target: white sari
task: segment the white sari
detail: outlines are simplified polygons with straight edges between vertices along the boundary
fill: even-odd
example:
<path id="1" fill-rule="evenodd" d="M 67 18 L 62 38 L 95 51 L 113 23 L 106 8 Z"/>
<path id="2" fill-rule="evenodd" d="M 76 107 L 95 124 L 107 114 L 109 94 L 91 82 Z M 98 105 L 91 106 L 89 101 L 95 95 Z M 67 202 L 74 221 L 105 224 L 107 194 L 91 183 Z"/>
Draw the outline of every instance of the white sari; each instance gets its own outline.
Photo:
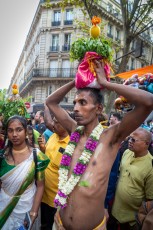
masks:
<path id="1" fill-rule="evenodd" d="M 15 202 L 15 208 L 14 206 L 13 210 L 9 216 L 5 223 L 1 229 L 4 230 L 16 230 L 23 224 L 26 212 L 30 211 L 32 207 L 35 194 L 36 190 L 36 186 L 35 185 L 34 180 L 28 184 L 28 179 L 31 173 L 34 166 L 33 157 L 33 153 L 31 153 L 30 157 L 21 163 L 1 177 L 2 185 L 2 187 L 0 191 L 0 213 L 1 215 L 4 210 L 4 214 L 11 208 L 14 203 L 12 203 L 13 199 Z M 25 187 L 25 190 L 21 187 L 24 183 Z M 15 199 L 16 201 L 17 199 L 17 205 L 16 203 Z M 27 189 L 26 186 L 26 182 L 27 184 Z"/>

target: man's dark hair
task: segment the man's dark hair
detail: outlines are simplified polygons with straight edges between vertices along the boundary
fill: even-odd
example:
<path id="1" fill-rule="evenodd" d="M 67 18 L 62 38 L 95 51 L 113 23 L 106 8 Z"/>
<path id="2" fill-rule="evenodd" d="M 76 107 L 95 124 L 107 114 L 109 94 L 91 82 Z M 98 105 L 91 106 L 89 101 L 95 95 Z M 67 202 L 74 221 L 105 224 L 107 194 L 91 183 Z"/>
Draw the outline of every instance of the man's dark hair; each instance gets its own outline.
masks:
<path id="1" fill-rule="evenodd" d="M 44 111 L 40 111 L 40 115 L 38 116 L 42 116 L 44 119 Z"/>
<path id="2" fill-rule="evenodd" d="M 82 91 L 86 91 L 90 92 L 90 96 L 94 99 L 94 103 L 102 104 L 104 100 L 103 99 L 103 94 L 102 96 L 101 91 L 102 90 L 98 89 L 88 87 L 86 88 L 81 88 L 77 90 L 76 94 L 78 94 L 82 92 Z"/>
<path id="3" fill-rule="evenodd" d="M 111 115 L 115 117 L 120 121 L 122 120 L 122 117 L 120 113 L 115 112 L 111 114 Z"/>

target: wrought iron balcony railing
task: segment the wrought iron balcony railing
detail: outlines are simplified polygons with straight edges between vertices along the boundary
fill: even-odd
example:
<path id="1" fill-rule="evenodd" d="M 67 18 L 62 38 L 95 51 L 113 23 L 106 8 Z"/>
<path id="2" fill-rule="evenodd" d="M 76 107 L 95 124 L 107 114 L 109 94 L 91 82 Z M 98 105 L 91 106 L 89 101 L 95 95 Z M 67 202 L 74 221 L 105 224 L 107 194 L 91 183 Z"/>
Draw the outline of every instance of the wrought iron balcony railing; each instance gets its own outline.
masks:
<path id="1" fill-rule="evenodd" d="M 60 26 L 61 22 L 62 21 L 53 21 L 52 24 L 52 26 Z"/>
<path id="2" fill-rule="evenodd" d="M 25 81 L 19 88 L 20 92 L 32 79 L 34 80 L 38 79 L 40 82 L 40 78 L 43 78 L 43 82 L 45 77 L 45 81 L 47 77 L 49 79 L 58 78 L 74 78 L 77 70 L 76 68 L 46 68 L 42 69 L 40 68 L 36 68 L 38 69 L 33 69 L 29 75 L 25 80 Z"/>
<path id="3" fill-rule="evenodd" d="M 74 78 L 74 77 L 76 73 L 76 68 L 49 68 L 45 69 L 34 69 L 33 72 L 33 77 L 44 77 L 55 78 L 53 77 L 58 78 Z"/>
<path id="4" fill-rule="evenodd" d="M 62 51 L 70 51 L 70 45 L 64 44 L 66 45 L 62 46 Z"/>
<path id="5" fill-rule="evenodd" d="M 58 52 L 59 50 L 59 46 L 50 46 L 50 51 L 53 52 Z"/>
<path id="6" fill-rule="evenodd" d="M 120 44 L 121 40 L 121 39 L 117 37 L 115 37 L 115 40 L 119 42 Z"/>
<path id="7" fill-rule="evenodd" d="M 72 25 L 73 24 L 73 20 L 64 20 L 64 25 Z"/>
<path id="8" fill-rule="evenodd" d="M 107 35 L 108 37 L 113 39 L 113 35 L 111 33 L 107 33 Z"/>

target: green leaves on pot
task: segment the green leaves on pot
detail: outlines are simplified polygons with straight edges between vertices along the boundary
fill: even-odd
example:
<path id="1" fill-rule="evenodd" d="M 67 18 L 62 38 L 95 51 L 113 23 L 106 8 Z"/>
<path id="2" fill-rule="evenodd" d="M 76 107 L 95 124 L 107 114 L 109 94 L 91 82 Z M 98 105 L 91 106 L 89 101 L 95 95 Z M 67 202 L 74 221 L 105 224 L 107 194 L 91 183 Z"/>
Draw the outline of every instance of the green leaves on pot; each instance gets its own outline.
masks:
<path id="1" fill-rule="evenodd" d="M 110 63 L 112 61 L 113 57 L 113 50 L 111 47 L 111 43 L 105 39 L 103 38 L 99 38 L 95 39 L 91 38 L 80 38 L 78 39 L 72 43 L 70 51 L 70 60 L 72 61 L 76 60 L 80 61 L 84 57 L 85 53 L 90 51 L 95 52 L 102 56 L 102 57 L 107 59 Z"/>

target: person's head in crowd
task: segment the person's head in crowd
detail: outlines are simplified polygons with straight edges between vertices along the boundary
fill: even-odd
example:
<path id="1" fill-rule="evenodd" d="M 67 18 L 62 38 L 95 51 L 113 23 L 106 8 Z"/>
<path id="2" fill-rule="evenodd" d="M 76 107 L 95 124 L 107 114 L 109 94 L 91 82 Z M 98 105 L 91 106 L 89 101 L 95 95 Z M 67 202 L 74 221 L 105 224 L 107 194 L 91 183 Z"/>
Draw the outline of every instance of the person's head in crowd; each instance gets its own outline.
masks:
<path id="1" fill-rule="evenodd" d="M 34 147 L 35 147 L 35 141 L 33 127 L 31 125 L 27 125 L 27 132 L 28 140 L 31 146 Z"/>
<path id="2" fill-rule="evenodd" d="M 74 109 L 75 119 L 78 125 L 85 125 L 87 124 L 96 118 L 98 122 L 98 117 L 101 113 L 103 108 L 102 102 L 103 104 L 103 95 L 102 95 L 100 90 L 99 89 L 91 88 L 80 88 L 82 89 L 78 89 L 76 93 L 76 96 L 73 103 L 74 103 Z M 89 115 L 90 113 L 90 117 Z"/>
<path id="3" fill-rule="evenodd" d="M 55 117 L 53 117 L 53 129 L 54 133 L 58 134 L 61 139 L 67 137 L 65 136 L 69 136 L 68 135 L 67 131 L 63 128 L 62 124 L 59 123 Z M 67 110 L 66 110 L 70 117 L 73 118 L 74 118 L 74 114 Z"/>
<path id="4" fill-rule="evenodd" d="M 113 113 L 112 113 L 109 119 L 109 124 L 110 126 L 118 123 L 122 120 L 122 115 L 121 117 L 120 113 L 115 112 Z"/>
<path id="5" fill-rule="evenodd" d="M 102 112 L 98 117 L 99 121 L 103 126 L 107 126 L 108 124 L 108 115 L 107 114 Z"/>
<path id="6" fill-rule="evenodd" d="M 146 154 L 152 140 L 152 137 L 151 132 L 150 132 L 143 128 L 140 127 L 133 132 L 131 134 L 129 137 L 128 142 L 128 148 L 132 151 L 139 156 Z"/>
<path id="7" fill-rule="evenodd" d="M 25 118 L 21 116 L 17 115 L 13 115 L 15 116 L 10 117 L 7 122 L 6 127 L 5 142 L 5 144 L 7 139 L 7 143 L 6 148 L 8 148 L 9 153 L 13 154 L 12 153 L 12 148 L 20 146 L 22 147 L 26 145 L 30 146 L 27 138 L 27 122 Z"/>
<path id="8" fill-rule="evenodd" d="M 40 111 L 37 111 L 34 117 L 35 123 L 35 124 L 39 124 Z"/>
<path id="9" fill-rule="evenodd" d="M 39 116 L 39 121 L 40 125 L 42 123 L 44 123 L 44 111 L 40 111 Z"/>

